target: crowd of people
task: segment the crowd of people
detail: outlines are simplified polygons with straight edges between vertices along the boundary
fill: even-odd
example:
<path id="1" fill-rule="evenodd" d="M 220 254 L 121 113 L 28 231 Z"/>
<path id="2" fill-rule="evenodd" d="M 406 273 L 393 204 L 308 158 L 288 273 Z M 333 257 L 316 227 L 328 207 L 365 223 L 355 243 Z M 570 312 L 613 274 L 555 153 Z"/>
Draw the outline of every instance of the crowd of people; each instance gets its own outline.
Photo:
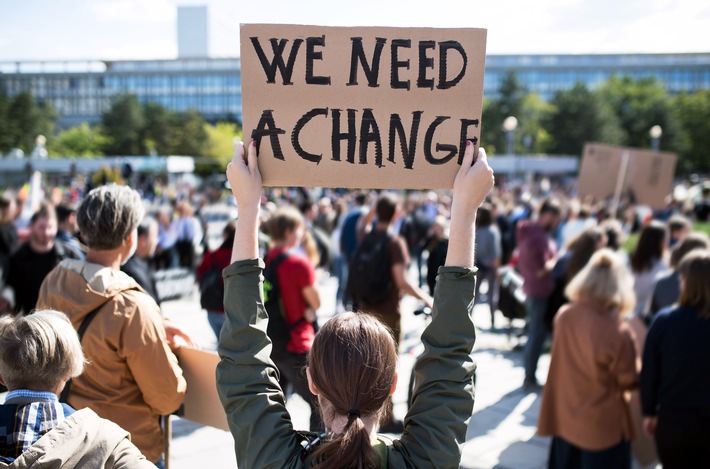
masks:
<path id="1" fill-rule="evenodd" d="M 710 419 L 710 377 L 703 367 L 709 357 L 710 240 L 692 224 L 709 221 L 710 187 L 691 205 L 672 203 L 664 210 L 646 211 L 628 202 L 613 214 L 605 201 L 581 200 L 565 185 L 498 186 L 484 193 L 470 186 L 488 183 L 485 157 L 472 174 L 458 175 L 452 192 L 387 192 L 261 188 L 258 171 L 245 155 L 237 154 L 228 171 L 239 218 L 224 224 L 220 243 L 210 247 L 203 212 L 212 198 L 193 190 L 153 205 L 127 186 L 104 185 L 84 194 L 48 197 L 29 216 L 10 190 L 0 198 L 0 312 L 7 313 L 0 334 L 34 334 L 19 322 L 36 316 L 42 327 L 61 328 L 68 317 L 90 365 L 63 372 L 42 388 L 5 376 L 10 363 L 26 352 L 0 343 L 0 375 L 10 391 L 8 404 L 53 406 L 63 411 L 49 429 L 87 409 L 131 433 L 132 444 L 110 428 L 122 454 L 143 453 L 139 463 L 163 464 L 163 432 L 158 417 L 178 410 L 187 386 L 173 351 L 182 344 L 193 345 L 189 332 L 177 328 L 162 316 L 154 271 L 179 267 L 195 272 L 208 322 L 220 342 L 219 391 L 234 434 L 239 467 L 262 467 L 279 460 L 292 462 L 278 467 L 299 467 L 295 454 L 305 455 L 318 467 L 350 467 L 346 461 L 389 461 L 389 467 L 405 467 L 441 457 L 453 441 L 463 441 L 473 402 L 470 354 L 447 356 L 440 341 L 465 340 L 469 353 L 474 339 L 445 333 L 445 321 L 458 321 L 466 331 L 473 303 L 487 305 L 494 330 L 506 313 L 498 310 L 498 271 L 502 265 L 514 267 L 523 278 L 526 318 L 523 391 L 543 393 L 538 433 L 552 436 L 549 467 L 631 467 L 631 441 L 644 435 L 655 440 L 663 467 L 688 467 L 688 461 L 710 463 L 706 444 Z M 434 310 L 434 318 L 421 339 L 428 349 L 416 367 L 426 380 L 417 384 L 411 408 L 422 412 L 399 422 L 392 413 L 391 391 L 396 380 L 387 364 L 400 348 L 402 295 L 409 295 Z M 291 392 L 298 394 L 311 406 L 310 434 L 290 433 L 272 418 L 283 418 L 283 402 Z M 277 309 L 268 315 L 282 314 L 286 337 L 282 344 L 273 334 L 269 350 L 260 323 L 266 317 L 253 305 L 270 290 L 279 296 Z M 319 325 L 316 312 L 322 305 L 318 279 L 326 274 L 338 279 L 335 319 Z M 552 339 L 550 375 L 540 377 L 537 364 L 547 341 Z M 377 431 L 405 435 L 402 440 L 363 447 Z M 436 441 L 424 441 L 418 427 L 443 429 L 450 419 L 451 427 Z M 27 445 L 1 455 L 7 462 L 19 457 L 43 435 L 39 430 Z M 330 357 L 342 353 L 359 363 L 352 369 Z M 265 442 L 261 452 L 244 443 L 256 433 Z M 643 426 L 632 418 L 633 402 L 640 402 Z M 3 408 L 6 426 L 18 408 Z M 458 297 L 458 284 L 471 288 L 470 296 Z M 264 267 L 265 291 L 254 289 Z M 351 312 L 370 312 L 374 322 Z M 361 382 L 378 382 L 372 389 L 362 389 Z"/>

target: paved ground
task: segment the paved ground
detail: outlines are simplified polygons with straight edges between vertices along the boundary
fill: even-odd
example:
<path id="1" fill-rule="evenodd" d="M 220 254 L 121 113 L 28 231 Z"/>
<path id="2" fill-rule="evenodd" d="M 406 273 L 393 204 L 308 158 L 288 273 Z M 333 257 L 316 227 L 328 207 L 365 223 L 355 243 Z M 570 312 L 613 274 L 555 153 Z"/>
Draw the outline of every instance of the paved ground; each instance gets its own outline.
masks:
<path id="1" fill-rule="evenodd" d="M 475 350 L 475 358 L 478 364 L 476 401 L 464 448 L 462 467 L 468 469 L 481 468 L 522 469 L 546 467 L 549 439 L 534 436 L 540 399 L 537 394 L 526 394 L 519 388 L 523 380 L 522 352 L 515 349 L 517 339 L 508 337 L 504 330 L 490 331 L 490 310 L 485 306 L 477 306 L 474 312 L 474 319 L 479 329 Z M 171 462 L 171 469 L 184 469 L 201 466 L 223 469 L 234 468 L 233 441 L 229 433 L 207 427 L 203 427 L 184 420 L 174 419 Z M 164 303 L 165 313 L 192 333 L 205 349 L 215 348 L 216 342 L 204 314 L 195 298 Z M 407 383 L 415 357 L 419 334 L 425 325 L 423 319 L 408 315 L 403 320 L 404 337 L 399 367 L 400 383 Z M 306 428 L 308 421 L 308 407 L 297 395 L 287 403 L 296 427 Z M 326 278 L 322 283 L 324 304 L 319 314 L 325 321 L 334 308 L 335 281 Z M 402 419 L 406 411 L 407 387 L 401 384 L 395 395 L 395 414 Z M 542 355 L 539 368 L 541 378 L 546 375 L 550 356 Z M 411 311 L 416 305 L 410 300 L 404 309 Z M 497 320 L 499 327 L 507 323 L 500 316 Z"/>

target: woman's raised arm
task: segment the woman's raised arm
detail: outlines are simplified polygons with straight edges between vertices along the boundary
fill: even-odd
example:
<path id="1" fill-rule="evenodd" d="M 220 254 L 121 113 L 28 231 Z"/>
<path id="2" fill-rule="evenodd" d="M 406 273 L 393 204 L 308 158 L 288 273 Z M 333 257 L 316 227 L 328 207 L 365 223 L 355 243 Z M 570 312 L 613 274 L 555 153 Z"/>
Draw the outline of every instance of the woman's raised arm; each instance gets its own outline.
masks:
<path id="1" fill-rule="evenodd" d="M 233 194 L 236 199 L 238 208 L 238 215 L 231 261 L 233 262 L 241 260 L 258 258 L 258 223 L 262 190 L 262 179 L 257 164 L 256 143 L 253 139 L 249 144 L 245 155 L 245 148 L 242 142 L 238 143 L 232 160 L 227 167 L 226 174 Z"/>

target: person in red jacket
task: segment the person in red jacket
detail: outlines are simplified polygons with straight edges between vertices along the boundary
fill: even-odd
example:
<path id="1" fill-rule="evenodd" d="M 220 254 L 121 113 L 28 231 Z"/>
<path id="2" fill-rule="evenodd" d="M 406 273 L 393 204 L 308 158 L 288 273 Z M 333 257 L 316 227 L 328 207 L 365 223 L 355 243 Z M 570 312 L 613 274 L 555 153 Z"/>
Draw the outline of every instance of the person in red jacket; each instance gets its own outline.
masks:
<path id="1" fill-rule="evenodd" d="M 230 264 L 232 248 L 234 242 L 236 222 L 230 220 L 225 227 L 222 234 L 223 242 L 217 249 L 206 253 L 197 269 L 197 279 L 199 284 L 202 285 L 210 271 L 214 270 L 218 272 L 218 277 L 222 285 L 222 297 L 224 289 L 221 272 Z M 221 298 L 214 303 L 221 306 L 207 308 L 207 314 L 209 323 L 214 332 L 217 339 L 219 339 L 219 335 L 222 327 L 225 321 L 225 312 Z"/>

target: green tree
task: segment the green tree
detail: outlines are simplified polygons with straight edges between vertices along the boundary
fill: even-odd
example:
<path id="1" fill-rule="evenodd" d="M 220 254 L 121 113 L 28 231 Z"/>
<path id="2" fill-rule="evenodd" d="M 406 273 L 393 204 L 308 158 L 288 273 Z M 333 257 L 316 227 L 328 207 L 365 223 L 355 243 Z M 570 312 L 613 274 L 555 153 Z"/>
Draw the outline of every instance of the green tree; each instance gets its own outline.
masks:
<path id="1" fill-rule="evenodd" d="M 529 93 L 524 97 L 519 114 L 519 125 L 516 131 L 518 136 L 516 146 L 516 153 L 520 153 L 539 154 L 548 152 L 551 144 L 551 137 L 548 131 L 545 127 L 545 123 L 554 108 L 551 104 L 543 101 L 537 93 Z"/>
<path id="2" fill-rule="evenodd" d="M 78 126 L 72 127 L 60 132 L 53 140 L 53 144 L 48 149 L 49 155 L 58 157 L 71 156 L 99 156 L 104 155 L 102 151 L 106 144 L 107 138 L 103 135 L 100 126 L 90 127 L 88 123 L 83 123 Z"/>
<path id="3" fill-rule="evenodd" d="M 205 124 L 204 128 L 208 136 L 208 142 L 205 156 L 212 158 L 220 162 L 223 168 L 231 160 L 234 150 L 234 144 L 235 138 L 241 138 L 242 132 L 237 124 L 228 122 L 219 122 L 214 125 Z"/>
<path id="4" fill-rule="evenodd" d="M 36 146 L 36 139 L 38 135 L 45 135 L 48 139 L 53 134 L 54 122 L 56 119 L 56 113 L 50 105 L 46 103 L 38 103 L 32 95 L 28 92 L 24 92 L 16 95 L 8 101 L 6 116 L 7 121 L 6 128 L 8 129 L 10 146 L 22 149 L 28 156 Z"/>
<path id="5" fill-rule="evenodd" d="M 683 93 L 677 96 L 674 103 L 674 107 L 679 115 L 686 137 L 686 145 L 684 150 L 679 156 L 678 169 L 684 172 L 706 172 L 710 170 L 710 90 L 704 90 L 691 94 Z"/>
<path id="6" fill-rule="evenodd" d="M 652 77 L 637 79 L 627 76 L 622 77 L 614 76 L 605 82 L 599 90 L 599 95 L 602 100 L 610 104 L 613 111 L 618 117 L 625 134 L 624 144 L 632 147 L 649 148 L 650 144 L 649 130 L 653 125 L 660 125 L 663 130 L 663 135 L 660 143 L 661 149 L 679 152 L 683 152 L 685 145 L 683 132 L 677 112 L 672 105 L 672 101 L 661 82 Z"/>
<path id="7" fill-rule="evenodd" d="M 145 123 L 142 134 L 142 138 L 145 146 L 149 153 L 153 150 L 158 154 L 164 155 L 170 153 L 170 141 L 173 130 L 172 123 L 175 119 L 174 114 L 159 103 L 150 102 L 145 104 L 144 109 Z"/>
<path id="8" fill-rule="evenodd" d="M 204 127 L 205 121 L 199 112 L 191 109 L 184 113 L 174 114 L 171 125 L 172 129 L 169 147 L 169 154 L 200 157 L 206 155 L 209 137 Z"/>
<path id="9" fill-rule="evenodd" d="M 624 144 L 625 135 L 618 118 L 612 111 L 611 107 L 607 104 L 596 94 L 587 89 L 583 83 L 578 83 L 571 89 L 556 92 L 550 104 L 555 108 L 549 115 L 545 125 L 551 136 L 550 152 L 554 154 L 581 155 L 584 143 L 591 141 L 610 144 Z"/>
<path id="10" fill-rule="evenodd" d="M 528 93 L 521 83 L 514 72 L 510 71 L 503 78 L 498 97 L 490 100 L 484 100 L 481 127 L 481 145 L 485 146 L 487 151 L 491 153 L 503 153 L 506 149 L 506 135 L 502 129 L 502 125 L 505 118 L 509 116 L 514 116 L 520 121 L 521 114 L 525 97 Z M 519 141 L 519 132 L 515 136 Z"/>
<path id="11" fill-rule="evenodd" d="M 0 92 L 0 155 L 7 152 L 12 148 L 13 140 L 13 133 L 8 113 L 10 99 L 5 95 Z"/>
<path id="12" fill-rule="evenodd" d="M 114 100 L 110 110 L 101 117 L 107 139 L 103 152 L 108 155 L 144 155 L 146 151 L 142 137 L 145 124 L 145 118 L 143 109 L 135 95 L 119 95 Z"/>

